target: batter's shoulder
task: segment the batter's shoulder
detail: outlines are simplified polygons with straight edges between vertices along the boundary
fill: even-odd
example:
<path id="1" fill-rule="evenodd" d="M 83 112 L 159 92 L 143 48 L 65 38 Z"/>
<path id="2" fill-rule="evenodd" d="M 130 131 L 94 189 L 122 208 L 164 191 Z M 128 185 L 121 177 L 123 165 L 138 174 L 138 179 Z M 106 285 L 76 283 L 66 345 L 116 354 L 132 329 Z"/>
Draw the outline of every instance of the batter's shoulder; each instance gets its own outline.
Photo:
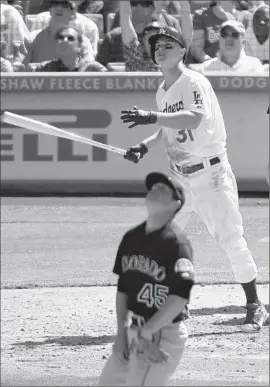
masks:
<path id="1" fill-rule="evenodd" d="M 189 69 L 186 69 L 184 73 L 188 81 L 189 82 L 193 84 L 198 84 L 207 86 L 211 86 L 211 84 L 209 80 L 201 73 L 200 72 Z"/>

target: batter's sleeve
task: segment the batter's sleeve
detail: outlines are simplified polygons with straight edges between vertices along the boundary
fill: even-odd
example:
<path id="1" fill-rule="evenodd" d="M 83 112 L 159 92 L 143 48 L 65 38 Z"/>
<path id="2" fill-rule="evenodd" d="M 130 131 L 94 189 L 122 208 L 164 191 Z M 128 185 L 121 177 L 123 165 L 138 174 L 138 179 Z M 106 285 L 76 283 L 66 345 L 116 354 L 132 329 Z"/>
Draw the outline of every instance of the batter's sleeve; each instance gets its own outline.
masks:
<path id="1" fill-rule="evenodd" d="M 185 110 L 187 110 L 202 114 L 208 118 L 210 118 L 212 114 L 211 109 L 211 96 L 212 92 L 210 83 L 208 84 L 209 81 L 206 79 L 201 80 L 199 77 L 190 81 L 189 86 L 184 96 L 184 102 Z M 203 75 L 199 74 L 201 77 L 205 77 Z"/>

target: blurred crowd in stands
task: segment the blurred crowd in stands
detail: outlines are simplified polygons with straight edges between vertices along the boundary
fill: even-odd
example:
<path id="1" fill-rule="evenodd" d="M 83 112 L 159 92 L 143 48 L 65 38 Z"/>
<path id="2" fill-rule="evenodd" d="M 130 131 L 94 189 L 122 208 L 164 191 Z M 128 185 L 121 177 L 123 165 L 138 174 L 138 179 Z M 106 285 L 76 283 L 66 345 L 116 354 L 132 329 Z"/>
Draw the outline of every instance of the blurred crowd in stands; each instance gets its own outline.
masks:
<path id="1" fill-rule="evenodd" d="M 211 71 L 269 72 L 269 1 L 197 1 L 193 1 L 107 0 L 70 1 L 66 0 L 27 0 L 25 1 L 1 1 L 1 72 L 59 72 L 158 71 L 158 67 L 151 59 L 150 48 L 148 40 L 161 26 L 168 25 L 181 31 L 187 50 L 185 62 L 188 67 L 204 73 Z"/>

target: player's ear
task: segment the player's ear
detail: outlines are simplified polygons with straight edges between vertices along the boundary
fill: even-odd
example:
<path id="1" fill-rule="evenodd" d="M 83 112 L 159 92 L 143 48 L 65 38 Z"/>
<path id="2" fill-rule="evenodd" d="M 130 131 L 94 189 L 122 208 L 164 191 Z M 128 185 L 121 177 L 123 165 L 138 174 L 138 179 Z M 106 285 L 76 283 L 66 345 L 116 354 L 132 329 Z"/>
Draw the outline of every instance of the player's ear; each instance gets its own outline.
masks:
<path id="1" fill-rule="evenodd" d="M 184 48 L 183 47 L 180 51 L 181 58 L 184 62 L 184 59 L 186 55 L 186 49 Z"/>
<path id="2" fill-rule="evenodd" d="M 180 52 L 181 56 L 184 56 L 186 52 L 186 49 L 185 48 L 181 48 Z"/>

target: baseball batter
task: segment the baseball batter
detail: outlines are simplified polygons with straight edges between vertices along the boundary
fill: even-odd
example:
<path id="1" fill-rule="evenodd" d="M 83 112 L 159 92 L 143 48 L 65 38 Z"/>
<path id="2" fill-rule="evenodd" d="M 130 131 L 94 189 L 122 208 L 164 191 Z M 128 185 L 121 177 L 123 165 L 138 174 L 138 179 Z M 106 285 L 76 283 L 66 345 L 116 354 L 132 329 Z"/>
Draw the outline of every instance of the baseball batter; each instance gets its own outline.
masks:
<path id="1" fill-rule="evenodd" d="M 146 199 L 146 207 L 148 211 L 148 216 L 146 221 L 126 233 L 119 246 L 113 271 L 118 277 L 116 301 L 117 327 L 117 336 L 112 353 L 105 365 L 98 384 L 104 386 L 165 386 L 177 367 L 182 356 L 188 336 L 187 328 L 184 321 L 187 316 L 186 308 L 194 282 L 193 263 L 193 252 L 191 244 L 174 221 L 175 214 L 180 211 L 185 200 L 182 188 L 175 184 L 173 180 L 160 173 L 150 173 L 146 179 L 146 185 L 148 192 Z"/>
<path id="2" fill-rule="evenodd" d="M 215 93 L 209 81 L 201 74 L 185 68 L 183 61 L 186 50 L 181 34 L 176 30 L 170 27 L 164 27 L 149 39 L 152 52 L 152 58 L 161 68 L 164 80 L 157 92 L 157 104 L 160 112 L 149 112 L 135 109 L 122 111 L 121 119 L 125 123 L 129 123 L 131 128 L 140 125 L 157 124 L 161 129 L 138 145 L 131 147 L 125 157 L 131 161 L 138 162 L 158 141 L 163 140 L 168 158 L 170 175 L 174 177 L 185 186 L 187 201 L 178 219 L 183 230 L 193 211 L 197 212 L 206 225 L 210 233 L 224 250 L 230 261 L 236 279 L 243 287 L 247 301 L 247 315 L 241 330 L 245 332 L 259 332 L 269 315 L 259 299 L 256 285 L 257 267 L 245 241 L 241 214 L 238 205 L 238 192 L 235 178 L 227 157 L 226 146 L 226 132 L 222 113 Z"/>

